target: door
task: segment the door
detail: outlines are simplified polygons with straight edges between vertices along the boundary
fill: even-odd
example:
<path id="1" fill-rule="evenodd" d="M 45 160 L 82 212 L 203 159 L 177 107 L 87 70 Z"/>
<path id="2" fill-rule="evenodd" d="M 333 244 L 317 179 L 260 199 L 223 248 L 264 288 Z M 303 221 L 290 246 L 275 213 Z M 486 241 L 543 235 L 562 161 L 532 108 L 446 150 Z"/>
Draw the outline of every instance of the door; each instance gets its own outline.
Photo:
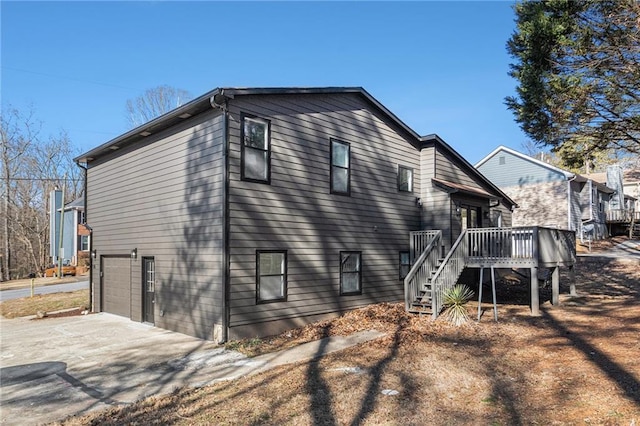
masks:
<path id="1" fill-rule="evenodd" d="M 460 213 L 461 219 L 462 231 L 470 228 L 475 228 L 482 227 L 479 220 L 480 214 L 480 208 L 466 205 L 462 205 L 460 208 Z"/>
<path id="2" fill-rule="evenodd" d="M 143 257 L 143 321 L 149 323 L 154 324 L 155 287 L 155 262 L 153 257 Z"/>
<path id="3" fill-rule="evenodd" d="M 130 318 L 131 310 L 131 284 L 130 265 L 131 261 L 129 256 L 101 256 L 101 267 L 102 277 L 101 279 L 102 311 Z"/>

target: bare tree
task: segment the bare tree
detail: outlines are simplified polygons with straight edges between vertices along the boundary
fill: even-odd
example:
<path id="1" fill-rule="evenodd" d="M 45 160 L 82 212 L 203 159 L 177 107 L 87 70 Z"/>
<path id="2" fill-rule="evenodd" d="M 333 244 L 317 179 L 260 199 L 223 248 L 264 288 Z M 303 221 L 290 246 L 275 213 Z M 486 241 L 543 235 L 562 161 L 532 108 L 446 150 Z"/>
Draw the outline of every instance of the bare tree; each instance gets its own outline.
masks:
<path id="1" fill-rule="evenodd" d="M 166 85 L 156 87 L 146 90 L 143 94 L 133 99 L 127 100 L 126 107 L 127 119 L 132 128 L 143 124 L 180 106 L 189 101 L 192 97 L 187 91 L 171 87 Z"/>
<path id="2" fill-rule="evenodd" d="M 1 134 L 2 142 L 0 163 L 2 167 L 2 226 L 0 232 L 2 239 L 2 256 L 0 280 L 6 280 L 42 269 L 48 261 L 49 222 L 47 212 L 49 192 L 56 186 L 61 186 L 65 175 L 69 176 L 66 197 L 71 200 L 79 196 L 83 187 L 82 175 L 72 160 L 75 149 L 65 133 L 55 137 L 51 137 L 43 141 L 39 137 L 40 124 L 34 118 L 32 110 L 26 115 L 15 109 L 7 108 L 1 115 Z"/>
<path id="3" fill-rule="evenodd" d="M 21 167 L 39 128 L 39 124 L 35 123 L 31 111 L 26 116 L 13 108 L 8 107 L 0 117 L 1 160 L 2 170 L 2 260 L 0 279 L 7 280 L 11 279 L 12 257 L 11 242 L 12 244 L 11 226 L 12 220 L 15 216 L 13 209 L 13 195 L 16 189 L 16 179 L 25 168 Z"/>

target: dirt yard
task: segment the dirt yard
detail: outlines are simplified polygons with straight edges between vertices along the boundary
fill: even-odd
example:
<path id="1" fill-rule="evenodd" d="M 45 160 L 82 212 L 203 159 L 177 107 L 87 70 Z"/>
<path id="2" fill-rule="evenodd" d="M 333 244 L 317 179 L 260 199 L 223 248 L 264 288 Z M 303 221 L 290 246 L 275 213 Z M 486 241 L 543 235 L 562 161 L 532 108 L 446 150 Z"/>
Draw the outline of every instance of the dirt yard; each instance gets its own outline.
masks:
<path id="1" fill-rule="evenodd" d="M 314 361 L 278 368 L 262 374 L 205 388 L 180 390 L 169 396 L 143 400 L 136 404 L 66 421 L 66 425 L 174 424 L 269 425 L 341 425 L 345 424 L 434 425 L 635 425 L 640 424 L 640 264 L 598 261 L 579 265 L 577 276 L 579 297 L 568 297 L 567 277 L 562 275 L 561 307 L 552 307 L 546 298 L 539 317 L 530 317 L 525 286 L 511 280 L 498 285 L 499 322 L 493 322 L 490 304 L 482 304 L 486 311 L 480 322 L 457 328 L 441 320 L 434 321 L 406 314 L 401 304 L 382 304 L 351 312 L 336 320 L 318 323 L 270 339 L 233 342 L 234 347 L 255 353 L 265 352 L 334 334 L 348 334 L 359 330 L 373 328 L 386 332 L 387 336 Z M 478 306 L 471 304 L 468 308 L 472 314 Z"/>

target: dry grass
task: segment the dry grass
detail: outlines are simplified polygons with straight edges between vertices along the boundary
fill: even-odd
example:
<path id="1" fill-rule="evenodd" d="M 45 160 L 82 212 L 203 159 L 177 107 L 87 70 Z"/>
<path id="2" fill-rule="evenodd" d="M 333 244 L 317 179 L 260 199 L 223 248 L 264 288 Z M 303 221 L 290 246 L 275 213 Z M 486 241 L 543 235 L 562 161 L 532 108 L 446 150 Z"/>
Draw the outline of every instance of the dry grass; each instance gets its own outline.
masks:
<path id="1" fill-rule="evenodd" d="M 309 362 L 280 367 L 258 375 L 199 389 L 182 389 L 169 396 L 149 398 L 129 406 L 116 408 L 63 422 L 68 425 L 174 424 L 259 425 L 424 425 L 492 424 L 499 425 L 621 425 L 640 424 L 640 270 L 637 263 L 600 262 L 580 265 L 578 276 L 580 297 L 562 296 L 560 309 L 543 303 L 541 317 L 530 317 L 528 306 L 519 299 L 503 299 L 519 292 L 499 290 L 500 321 L 496 323 L 487 314 L 480 322 L 461 327 L 406 314 L 400 304 L 382 304 L 351 312 L 335 320 L 318 323 L 246 345 L 254 354 L 334 334 L 348 334 L 365 328 L 375 328 L 387 333 L 385 337 Z M 397 395 L 384 395 L 384 390 L 396 390 Z"/>
<path id="2" fill-rule="evenodd" d="M 68 292 L 49 294 L 10 300 L 0 303 L 0 314 L 6 318 L 13 318 L 34 315 L 39 311 L 46 312 L 52 312 L 66 309 L 87 307 L 89 302 L 89 289 L 72 292 Z"/>
<path id="3" fill-rule="evenodd" d="M 581 243 L 579 239 L 577 239 L 576 243 L 576 249 L 577 253 L 598 253 L 605 252 L 613 248 L 619 244 L 630 239 L 626 236 L 615 236 L 605 239 L 601 240 L 591 241 L 590 246 L 587 241 Z"/>

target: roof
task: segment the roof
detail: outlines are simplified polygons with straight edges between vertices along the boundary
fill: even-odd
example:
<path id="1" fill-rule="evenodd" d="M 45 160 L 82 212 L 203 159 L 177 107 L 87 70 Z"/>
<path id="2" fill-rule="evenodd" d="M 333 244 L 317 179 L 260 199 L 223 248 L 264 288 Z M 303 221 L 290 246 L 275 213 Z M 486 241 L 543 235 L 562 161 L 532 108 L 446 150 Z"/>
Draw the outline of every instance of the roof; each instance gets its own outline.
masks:
<path id="1" fill-rule="evenodd" d="M 383 105 L 372 96 L 363 87 L 303 87 L 291 88 L 217 88 L 202 95 L 183 105 L 121 135 L 75 158 L 75 163 L 84 163 L 141 140 L 179 123 L 184 120 L 220 106 L 228 99 L 232 99 L 237 96 L 252 95 L 290 95 L 313 94 L 342 94 L 349 93 L 356 94 L 362 97 L 376 109 L 381 112 L 412 138 L 419 141 L 420 136 Z"/>
<path id="2" fill-rule="evenodd" d="M 435 185 L 440 187 L 450 192 L 460 192 L 485 198 L 496 198 L 495 196 L 486 191 L 482 190 L 466 185 L 455 183 L 440 179 L 432 178 L 431 180 Z"/>
<path id="3" fill-rule="evenodd" d="M 591 180 L 601 192 L 608 193 L 614 193 L 615 191 L 599 181 L 590 177 L 590 175 L 583 175 L 571 172 L 557 167 L 534 158 L 530 156 L 501 145 L 499 146 L 477 163 L 475 166 L 477 168 L 481 167 L 485 162 L 492 158 L 501 151 L 506 152 L 537 165 L 561 174 L 564 175 L 567 180 L 574 180 L 578 182 L 586 182 Z"/>
<path id="4" fill-rule="evenodd" d="M 78 163 L 86 163 L 123 147 L 134 143 L 179 123 L 184 120 L 193 116 L 223 105 L 227 99 L 232 99 L 237 96 L 256 95 L 290 95 L 313 94 L 355 94 L 365 99 L 373 108 L 381 113 L 418 144 L 423 143 L 437 143 L 458 160 L 460 164 L 508 203 L 516 207 L 516 203 L 485 177 L 436 134 L 421 136 L 408 126 L 362 87 L 295 87 L 281 88 L 216 88 L 173 110 L 127 132 L 75 158 L 74 161 Z"/>
<path id="5" fill-rule="evenodd" d="M 569 171 L 564 170 L 542 161 L 507 147 L 500 145 L 477 163 L 475 164 L 475 168 L 479 168 L 486 162 L 500 152 L 503 151 L 527 161 L 531 162 L 537 165 L 548 169 L 553 171 L 564 175 L 568 180 L 578 175 Z"/>
<path id="6" fill-rule="evenodd" d="M 640 170 L 634 169 L 624 169 L 623 172 L 623 184 L 631 184 L 640 182 Z M 606 172 L 602 172 L 600 173 L 594 173 L 586 174 L 585 176 L 597 182 L 604 183 L 606 184 L 607 176 Z"/>

